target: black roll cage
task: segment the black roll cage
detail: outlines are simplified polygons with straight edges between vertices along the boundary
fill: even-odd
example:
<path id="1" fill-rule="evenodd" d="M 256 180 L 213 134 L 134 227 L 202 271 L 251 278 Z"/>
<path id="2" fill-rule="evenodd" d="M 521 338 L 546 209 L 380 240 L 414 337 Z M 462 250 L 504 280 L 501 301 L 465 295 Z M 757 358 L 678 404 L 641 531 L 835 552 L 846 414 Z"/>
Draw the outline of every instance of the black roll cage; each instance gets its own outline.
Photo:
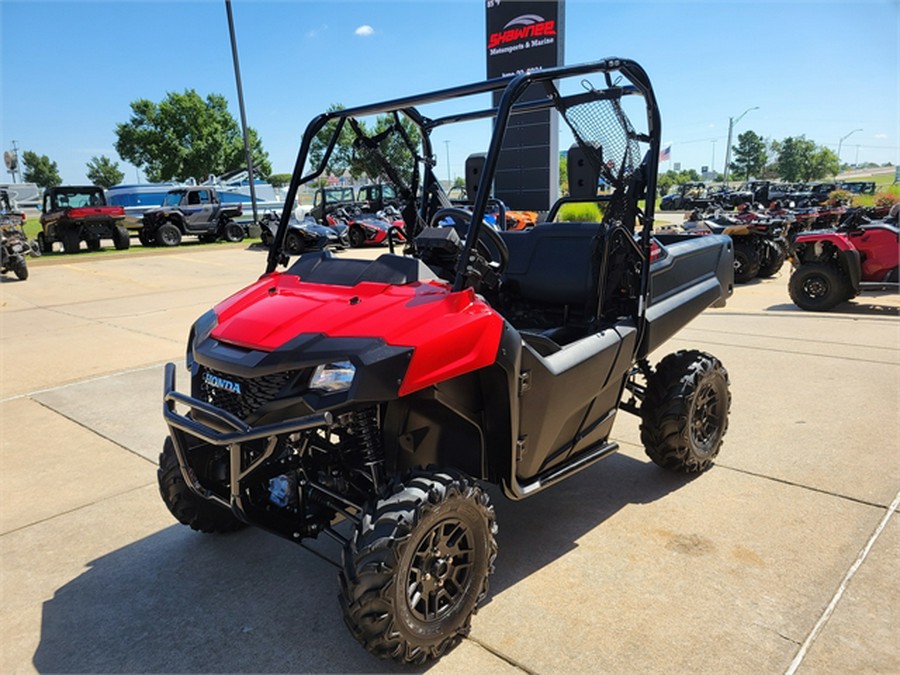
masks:
<path id="1" fill-rule="evenodd" d="M 422 161 L 426 168 L 421 188 L 421 198 L 417 206 L 419 220 L 409 239 L 414 238 L 420 230 L 419 224 L 428 223 L 429 194 L 437 180 L 431 169 L 434 163 L 430 132 L 445 124 L 494 118 L 494 126 L 470 220 L 465 245 L 456 273 L 454 291 L 462 290 L 467 282 L 467 263 L 480 233 L 491 196 L 491 188 L 510 116 L 553 108 L 562 112 L 566 107 L 600 99 L 619 99 L 625 96 L 641 96 L 645 101 L 648 131 L 635 139 L 650 145 L 638 171 L 642 173 L 640 187 L 646 198 L 639 247 L 644 260 L 649 260 L 653 223 L 661 129 L 659 110 L 646 70 L 633 60 L 609 57 L 603 60 L 579 65 L 564 66 L 493 79 L 414 96 L 320 114 L 309 123 L 303 136 L 276 236 L 268 257 L 266 273 L 272 273 L 279 264 L 286 265 L 289 259 L 282 251 L 292 209 L 299 187 L 318 178 L 325 170 L 345 124 L 357 129 L 357 118 L 389 113 L 398 121 L 400 113 L 420 129 L 421 155 L 416 152 L 406 134 L 401 131 L 401 137 L 412 151 L 416 162 Z M 497 106 L 431 119 L 419 113 L 419 106 L 494 92 L 502 92 Z M 561 96 L 554 81 L 599 73 L 605 75 L 606 89 L 591 89 L 584 93 Z M 337 122 L 319 165 L 304 175 L 304 169 L 313 139 L 332 121 Z M 649 288 L 649 265 L 644 264 L 641 275 L 641 315 L 644 311 Z M 532 85 L 542 85 L 548 96 L 537 100 L 518 102 Z M 619 85 L 620 77 L 613 81 L 614 72 L 628 80 L 629 84 Z M 635 204 L 642 194 L 624 196 Z M 630 186 L 619 185 L 616 189 L 624 191 Z"/>

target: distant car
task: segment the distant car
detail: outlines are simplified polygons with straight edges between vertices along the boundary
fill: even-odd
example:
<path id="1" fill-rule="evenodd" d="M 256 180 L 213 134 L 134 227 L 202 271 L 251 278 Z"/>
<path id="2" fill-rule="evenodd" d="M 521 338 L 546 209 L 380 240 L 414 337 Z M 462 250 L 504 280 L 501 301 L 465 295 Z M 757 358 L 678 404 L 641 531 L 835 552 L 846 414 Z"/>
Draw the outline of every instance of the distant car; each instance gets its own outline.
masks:
<path id="1" fill-rule="evenodd" d="M 126 214 L 121 206 L 111 206 L 107 204 L 103 189 L 97 186 L 56 186 L 45 189 L 40 220 L 42 229 L 37 238 L 41 252 L 50 253 L 54 242 L 60 242 L 65 253 L 77 253 L 80 248 L 80 242 L 85 241 L 88 250 L 100 250 L 102 239 L 112 239 L 115 249 L 122 250 L 130 247 L 129 231 L 121 224 Z"/>

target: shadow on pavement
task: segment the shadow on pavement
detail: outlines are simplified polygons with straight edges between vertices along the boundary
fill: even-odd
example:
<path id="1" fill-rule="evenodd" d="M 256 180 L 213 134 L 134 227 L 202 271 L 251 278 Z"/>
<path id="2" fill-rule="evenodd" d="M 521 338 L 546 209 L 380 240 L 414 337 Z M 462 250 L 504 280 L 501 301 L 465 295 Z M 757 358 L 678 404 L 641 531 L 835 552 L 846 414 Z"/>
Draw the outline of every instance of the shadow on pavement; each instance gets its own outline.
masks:
<path id="1" fill-rule="evenodd" d="M 221 536 L 202 535 L 177 524 L 93 561 L 86 572 L 61 588 L 43 606 L 41 640 L 32 663 L 39 672 L 422 672 L 372 658 L 355 642 L 344 625 L 338 605 L 336 571 L 332 566 L 287 541 L 253 528 Z M 691 480 L 624 456 L 614 456 L 534 497 L 514 504 L 491 489 L 498 516 L 500 553 L 492 580 L 492 596 L 500 593 L 578 546 L 577 540 L 628 504 L 652 502 L 687 484 Z M 314 546 L 333 558 L 339 556 L 338 546 L 315 541 Z"/>

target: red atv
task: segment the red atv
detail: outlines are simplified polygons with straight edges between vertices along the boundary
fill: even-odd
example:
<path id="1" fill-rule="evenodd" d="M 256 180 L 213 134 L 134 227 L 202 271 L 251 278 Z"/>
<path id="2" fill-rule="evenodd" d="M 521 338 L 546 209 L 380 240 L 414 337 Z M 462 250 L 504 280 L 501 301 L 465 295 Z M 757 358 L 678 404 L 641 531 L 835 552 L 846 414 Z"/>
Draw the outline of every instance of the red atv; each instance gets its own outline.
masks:
<path id="1" fill-rule="evenodd" d="M 285 249 L 291 210 L 284 209 L 263 276 L 202 316 L 190 330 L 186 353 L 191 395 L 175 390 L 175 364 L 166 366 L 164 417 L 169 427 L 158 474 L 161 497 L 177 520 L 197 530 L 222 533 L 250 523 L 297 543 L 323 534 L 341 545 L 339 603 L 354 638 L 379 657 L 417 664 L 440 656 L 468 635 L 472 616 L 485 596 L 497 553 L 495 512 L 482 482 L 497 484 L 510 500 L 528 498 L 617 451 L 611 432 L 620 408 L 641 417 L 641 437 L 652 461 L 673 471 L 702 472 L 711 466 L 723 443 L 731 400 L 727 372 L 716 357 L 696 350 L 675 351 L 653 368 L 647 357 L 710 305 L 723 306 L 733 284 L 732 242 L 726 236 L 652 235 L 661 125 L 653 89 L 643 69 L 632 60 L 613 60 L 542 70 L 320 115 L 306 129 L 295 167 L 305 167 L 312 142 L 324 132 L 327 149 L 306 174 L 294 173 L 285 201 L 293 205 L 299 188 L 325 175 L 339 135 L 351 130 L 367 165 L 390 177 L 403 201 L 404 255 L 385 253 L 372 261 L 312 251 L 290 261 Z M 547 221 L 521 231 L 496 231 L 484 222 L 510 116 L 544 109 L 569 126 L 589 161 L 569 167 L 569 180 L 586 188 L 552 206 Z M 490 145 L 472 209 L 451 205 L 434 171 L 432 131 L 443 125 L 484 119 Z M 565 200 L 599 201 L 603 222 L 552 222 Z M 378 138 L 367 137 L 365 118 L 378 119 Z M 502 95 L 498 108 L 484 108 L 484 100 L 492 91 Z M 521 100 L 526 91 L 546 91 L 546 98 Z M 597 196 L 599 176 L 615 190 Z M 283 584 L 296 583 L 284 569 Z M 641 113 L 632 122 L 625 109 Z"/>
<path id="2" fill-rule="evenodd" d="M 806 232 L 798 235 L 792 243 L 794 268 L 789 283 L 790 297 L 799 308 L 811 311 L 826 311 L 866 290 L 898 289 L 898 260 L 900 253 L 897 224 L 885 221 L 870 221 L 861 210 L 849 210 L 837 229 Z"/>

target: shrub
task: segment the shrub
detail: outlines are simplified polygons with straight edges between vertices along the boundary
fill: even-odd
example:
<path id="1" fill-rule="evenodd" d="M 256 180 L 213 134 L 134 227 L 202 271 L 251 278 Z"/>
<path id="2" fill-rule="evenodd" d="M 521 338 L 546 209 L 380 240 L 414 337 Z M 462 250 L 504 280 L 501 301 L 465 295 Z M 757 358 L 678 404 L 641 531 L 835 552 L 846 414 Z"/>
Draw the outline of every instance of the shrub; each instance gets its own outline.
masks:
<path id="1" fill-rule="evenodd" d="M 876 193 L 874 197 L 875 205 L 882 207 L 891 207 L 896 203 L 900 202 L 900 191 L 893 186 L 886 190 Z"/>
<path id="2" fill-rule="evenodd" d="M 854 195 L 850 192 L 846 190 L 835 190 L 829 193 L 827 202 L 828 206 L 833 207 L 839 206 L 843 204 L 851 204 Z"/>
<path id="3" fill-rule="evenodd" d="M 603 214 L 599 204 L 592 202 L 580 202 L 578 203 L 569 203 L 562 205 L 557 215 L 557 221 L 574 222 L 601 222 Z"/>

